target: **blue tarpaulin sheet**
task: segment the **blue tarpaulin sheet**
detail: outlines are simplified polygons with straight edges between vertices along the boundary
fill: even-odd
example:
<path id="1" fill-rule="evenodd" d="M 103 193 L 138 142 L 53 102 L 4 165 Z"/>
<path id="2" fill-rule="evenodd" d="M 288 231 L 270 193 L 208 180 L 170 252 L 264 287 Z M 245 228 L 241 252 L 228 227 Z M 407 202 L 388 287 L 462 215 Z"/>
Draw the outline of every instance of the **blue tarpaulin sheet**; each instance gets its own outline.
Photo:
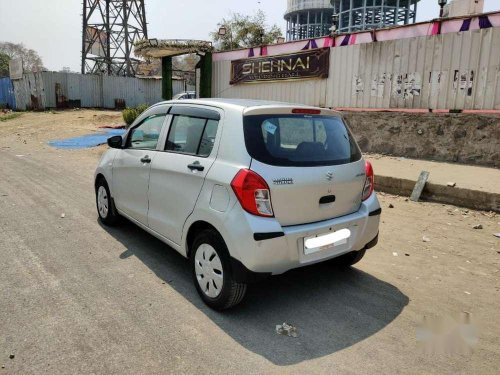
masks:
<path id="1" fill-rule="evenodd" d="M 71 138 L 60 140 L 54 140 L 47 142 L 50 146 L 61 149 L 79 149 L 95 147 L 99 145 L 105 144 L 110 137 L 117 135 L 123 135 L 126 131 L 123 129 L 107 129 L 103 132 L 87 135 Z"/>

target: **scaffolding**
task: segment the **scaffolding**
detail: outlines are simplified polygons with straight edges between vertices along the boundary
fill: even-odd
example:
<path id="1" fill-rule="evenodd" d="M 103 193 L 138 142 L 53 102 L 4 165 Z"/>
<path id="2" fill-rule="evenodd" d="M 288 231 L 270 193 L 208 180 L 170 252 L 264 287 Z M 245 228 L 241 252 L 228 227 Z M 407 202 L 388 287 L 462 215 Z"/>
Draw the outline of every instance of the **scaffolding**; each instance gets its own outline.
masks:
<path id="1" fill-rule="evenodd" d="M 287 24 L 287 40 L 296 40 L 320 37 L 330 34 L 333 25 L 332 16 L 335 14 L 339 16 L 337 31 L 341 33 L 375 29 L 390 26 L 409 24 L 416 21 L 417 4 L 419 0 L 288 0 L 288 7 L 285 17 Z"/>
<path id="2" fill-rule="evenodd" d="M 121 76 L 134 76 L 140 60 L 133 57 L 133 49 L 134 43 L 142 39 L 147 39 L 147 27 L 144 0 L 83 0 L 82 58 L 81 63 L 81 74 L 103 74 Z"/>

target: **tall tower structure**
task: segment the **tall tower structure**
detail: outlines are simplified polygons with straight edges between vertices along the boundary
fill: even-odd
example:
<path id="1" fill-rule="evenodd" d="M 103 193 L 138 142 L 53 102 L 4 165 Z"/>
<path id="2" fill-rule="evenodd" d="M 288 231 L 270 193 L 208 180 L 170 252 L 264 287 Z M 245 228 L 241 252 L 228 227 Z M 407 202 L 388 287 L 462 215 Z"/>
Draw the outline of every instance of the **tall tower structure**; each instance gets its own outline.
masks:
<path id="1" fill-rule="evenodd" d="M 83 0 L 82 58 L 81 67 L 82 74 L 102 74 L 122 76 L 134 76 L 139 60 L 133 57 L 133 47 L 135 42 L 142 39 L 147 39 L 147 26 L 144 0 Z"/>
<path id="2" fill-rule="evenodd" d="M 332 15 L 338 13 L 339 17 L 337 28 L 340 33 L 374 29 L 384 27 L 414 23 L 416 19 L 417 3 L 421 0 L 288 0 L 288 7 L 285 17 L 287 24 L 287 40 L 294 40 L 305 39 L 328 35 L 332 26 Z"/>

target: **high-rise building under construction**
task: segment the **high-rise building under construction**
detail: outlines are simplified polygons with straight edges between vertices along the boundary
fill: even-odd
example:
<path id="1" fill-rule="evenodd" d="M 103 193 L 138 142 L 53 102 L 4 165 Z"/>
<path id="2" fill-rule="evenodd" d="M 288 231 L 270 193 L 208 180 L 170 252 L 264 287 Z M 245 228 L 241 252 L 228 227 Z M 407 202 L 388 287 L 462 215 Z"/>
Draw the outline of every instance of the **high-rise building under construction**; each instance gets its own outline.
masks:
<path id="1" fill-rule="evenodd" d="M 334 14 L 338 15 L 337 29 L 340 33 L 374 29 L 396 25 L 414 23 L 416 19 L 417 3 L 421 0 L 288 0 L 288 6 L 284 17 L 287 22 L 287 40 L 298 40 L 324 36 L 330 34 L 333 23 L 332 18 Z"/>

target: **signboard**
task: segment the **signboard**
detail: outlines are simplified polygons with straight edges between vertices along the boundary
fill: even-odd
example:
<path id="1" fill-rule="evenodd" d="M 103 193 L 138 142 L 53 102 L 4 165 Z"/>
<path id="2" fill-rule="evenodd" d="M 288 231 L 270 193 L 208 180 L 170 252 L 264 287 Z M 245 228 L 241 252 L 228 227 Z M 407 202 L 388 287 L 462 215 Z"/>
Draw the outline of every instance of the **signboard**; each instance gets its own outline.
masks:
<path id="1" fill-rule="evenodd" d="M 105 31 L 100 31 L 99 29 L 92 27 L 88 26 L 86 27 L 85 50 L 92 54 L 101 57 L 106 57 L 107 35 Z"/>
<path id="2" fill-rule="evenodd" d="M 12 80 L 22 79 L 23 77 L 23 66 L 22 59 L 18 58 L 19 59 L 11 59 L 9 62 L 9 75 Z"/>
<path id="3" fill-rule="evenodd" d="M 274 56 L 267 56 L 243 59 L 231 61 L 231 77 L 230 84 L 249 83 L 268 81 L 290 80 L 316 78 L 328 78 L 330 49 L 324 48 L 298 52 L 290 54 Z"/>

